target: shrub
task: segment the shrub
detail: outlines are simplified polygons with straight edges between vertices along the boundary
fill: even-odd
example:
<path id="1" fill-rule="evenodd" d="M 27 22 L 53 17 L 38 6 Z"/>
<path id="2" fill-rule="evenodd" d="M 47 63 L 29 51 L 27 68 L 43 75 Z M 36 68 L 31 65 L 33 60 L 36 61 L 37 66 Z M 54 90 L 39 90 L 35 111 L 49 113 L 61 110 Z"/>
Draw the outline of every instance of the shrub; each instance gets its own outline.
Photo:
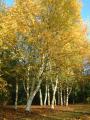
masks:
<path id="1" fill-rule="evenodd" d="M 0 104 L 1 104 L 5 105 L 8 101 L 9 97 L 8 84 L 4 79 L 0 78 Z"/>
<path id="2" fill-rule="evenodd" d="M 89 103 L 90 103 L 90 97 L 87 97 L 86 101 Z"/>

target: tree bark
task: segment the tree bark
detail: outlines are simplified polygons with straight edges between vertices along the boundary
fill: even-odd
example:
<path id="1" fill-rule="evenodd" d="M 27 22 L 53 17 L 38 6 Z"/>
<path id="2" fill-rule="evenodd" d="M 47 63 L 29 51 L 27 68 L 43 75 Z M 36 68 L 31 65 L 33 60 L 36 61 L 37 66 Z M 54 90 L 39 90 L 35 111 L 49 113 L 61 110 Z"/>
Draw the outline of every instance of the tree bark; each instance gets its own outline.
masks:
<path id="1" fill-rule="evenodd" d="M 60 105 L 60 90 L 58 86 L 58 105 Z"/>
<path id="2" fill-rule="evenodd" d="M 57 103 L 56 98 L 55 96 L 54 105 L 55 107 Z"/>
<path id="3" fill-rule="evenodd" d="M 42 80 L 40 79 L 38 84 L 36 88 L 31 95 L 30 95 L 28 100 L 27 103 L 25 111 L 30 112 L 31 110 L 31 105 L 34 98 L 36 94 L 39 90 L 40 86 L 42 82 Z"/>
<path id="4" fill-rule="evenodd" d="M 18 102 L 17 104 L 18 100 L 18 81 L 16 77 L 16 90 L 15 103 L 15 110 L 17 110 L 17 106 Z"/>
<path id="5" fill-rule="evenodd" d="M 44 106 L 46 106 L 47 98 L 47 83 L 45 87 L 46 88 L 45 91 L 45 97 L 44 102 Z"/>
<path id="6" fill-rule="evenodd" d="M 54 109 L 55 97 L 56 92 L 57 88 L 58 80 L 58 76 L 56 79 L 56 83 L 54 87 L 53 85 L 53 95 L 52 99 L 51 108 Z"/>
<path id="7" fill-rule="evenodd" d="M 27 79 L 27 85 L 26 89 L 27 101 L 29 97 L 29 79 Z"/>
<path id="8" fill-rule="evenodd" d="M 66 101 L 65 90 L 63 92 L 63 101 L 64 105 L 66 105 Z"/>
<path id="9" fill-rule="evenodd" d="M 60 83 L 60 105 L 63 106 L 63 100 L 62 89 L 62 85 Z"/>
<path id="10" fill-rule="evenodd" d="M 30 69 L 28 65 L 27 76 L 26 85 L 27 83 L 26 91 L 27 99 L 28 101 L 29 95 L 29 87 L 30 89 L 29 82 L 29 69 Z"/>
<path id="11" fill-rule="evenodd" d="M 69 96 L 69 90 L 67 85 L 66 92 L 66 106 L 68 106 L 68 102 Z"/>
<path id="12" fill-rule="evenodd" d="M 38 83 L 35 89 L 33 90 L 28 99 L 25 110 L 26 112 L 30 112 L 31 110 L 31 105 L 34 98 L 37 92 L 39 91 L 41 83 L 42 83 L 42 81 L 41 77 L 45 68 L 45 61 L 46 55 L 43 55 L 42 60 L 42 67 L 41 65 L 40 70 L 38 76 Z M 34 82 L 35 82 L 35 81 L 34 80 Z"/>
<path id="13" fill-rule="evenodd" d="M 49 85 L 47 86 L 48 92 L 47 90 L 48 94 L 48 106 L 50 106 L 50 96 Z"/>
<path id="14" fill-rule="evenodd" d="M 39 89 L 39 93 L 40 99 L 40 105 L 43 106 L 43 102 L 41 89 Z"/>

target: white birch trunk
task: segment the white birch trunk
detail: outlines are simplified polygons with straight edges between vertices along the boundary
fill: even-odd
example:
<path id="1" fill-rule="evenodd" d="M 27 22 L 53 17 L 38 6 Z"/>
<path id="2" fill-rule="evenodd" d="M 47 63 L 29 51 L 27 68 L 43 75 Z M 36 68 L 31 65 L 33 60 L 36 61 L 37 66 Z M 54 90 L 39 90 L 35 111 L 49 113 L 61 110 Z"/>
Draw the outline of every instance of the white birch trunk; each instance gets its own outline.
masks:
<path id="1" fill-rule="evenodd" d="M 42 76 L 45 66 L 44 63 L 45 65 L 45 61 L 44 61 L 46 56 L 44 54 L 43 57 L 42 65 L 39 72 L 38 77 L 38 85 L 37 83 L 36 89 L 33 90 L 28 99 L 26 106 L 25 111 L 30 112 L 31 110 L 31 105 L 34 98 L 37 92 L 39 91 L 41 83 L 42 83 L 42 79 L 39 78 Z M 35 82 L 35 81 L 34 80 L 34 82 Z"/>
<path id="2" fill-rule="evenodd" d="M 68 102 L 69 96 L 69 90 L 67 85 L 66 92 L 66 106 L 68 106 Z"/>
<path id="3" fill-rule="evenodd" d="M 54 101 L 54 106 L 56 106 L 56 97 Z"/>
<path id="4" fill-rule="evenodd" d="M 64 102 L 63 104 L 63 100 L 62 89 L 62 85 L 60 83 L 60 105 L 63 106 Z"/>
<path id="5" fill-rule="evenodd" d="M 30 88 L 29 83 L 29 75 L 26 82 L 28 82 L 25 84 L 27 84 L 26 89 L 27 101 L 29 97 L 29 86 Z"/>
<path id="6" fill-rule="evenodd" d="M 39 93 L 40 99 L 40 105 L 43 106 L 43 102 L 41 89 L 39 89 Z"/>
<path id="7" fill-rule="evenodd" d="M 57 88 L 58 80 L 58 76 L 56 79 L 56 83 L 54 87 L 53 85 L 53 95 L 52 99 L 51 108 L 54 109 L 55 97 L 56 92 Z"/>
<path id="8" fill-rule="evenodd" d="M 31 105 L 34 98 L 36 94 L 39 90 L 40 86 L 42 82 L 42 80 L 39 80 L 39 82 L 36 88 L 31 95 L 30 95 L 28 100 L 27 103 L 25 111 L 30 112 L 31 110 Z"/>
<path id="9" fill-rule="evenodd" d="M 30 89 L 29 81 L 30 83 L 29 78 L 29 69 L 30 71 L 29 65 L 27 71 L 27 76 L 26 85 L 26 89 L 27 101 L 29 97 L 29 87 Z"/>
<path id="10" fill-rule="evenodd" d="M 46 85 L 45 94 L 44 105 L 45 106 L 46 106 L 47 98 L 47 83 Z"/>
<path id="11" fill-rule="evenodd" d="M 18 98 L 18 80 L 16 80 L 16 90 L 15 103 L 15 110 L 17 110 L 17 106 Z"/>
<path id="12" fill-rule="evenodd" d="M 47 86 L 48 90 L 47 93 L 48 91 L 48 106 L 50 106 L 50 96 L 49 85 Z"/>
<path id="13" fill-rule="evenodd" d="M 60 105 L 60 90 L 58 86 L 58 105 Z"/>
<path id="14" fill-rule="evenodd" d="M 65 106 L 66 104 L 66 100 L 65 91 L 64 89 L 63 98 L 63 102 Z"/>

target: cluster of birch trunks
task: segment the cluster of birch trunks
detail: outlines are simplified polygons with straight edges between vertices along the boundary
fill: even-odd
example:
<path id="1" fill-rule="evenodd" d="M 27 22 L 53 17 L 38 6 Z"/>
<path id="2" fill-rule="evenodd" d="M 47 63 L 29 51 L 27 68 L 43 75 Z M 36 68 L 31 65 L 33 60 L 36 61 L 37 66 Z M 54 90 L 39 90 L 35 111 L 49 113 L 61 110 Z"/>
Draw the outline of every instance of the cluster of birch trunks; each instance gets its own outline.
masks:
<path id="1" fill-rule="evenodd" d="M 55 106 L 58 105 L 63 105 L 68 106 L 69 96 L 71 92 L 72 88 L 71 90 L 71 87 L 68 86 L 68 84 L 64 86 L 64 90 L 63 88 L 63 84 L 62 86 L 61 80 L 59 80 L 58 74 L 57 74 L 55 79 L 53 81 L 51 77 L 51 80 L 49 80 L 45 79 L 43 83 L 43 80 L 41 76 L 43 75 L 43 74 L 45 67 L 45 61 L 43 60 L 42 64 L 39 70 L 37 79 L 32 79 L 34 80 L 30 81 L 29 74 L 29 69 L 30 69 L 28 66 L 27 75 L 27 79 L 24 81 L 23 79 L 23 87 L 25 91 L 27 99 L 27 102 L 25 110 L 27 111 L 31 111 L 31 108 L 32 102 L 37 93 L 39 93 L 39 97 L 40 103 L 41 106 L 45 106 L 47 105 L 51 107 L 53 110 Z M 18 101 L 18 88 L 19 90 L 18 86 L 19 88 L 18 80 L 16 80 L 16 90 L 15 105 L 15 109 L 17 109 L 18 103 L 17 105 Z M 42 58 L 45 59 L 45 56 Z"/>

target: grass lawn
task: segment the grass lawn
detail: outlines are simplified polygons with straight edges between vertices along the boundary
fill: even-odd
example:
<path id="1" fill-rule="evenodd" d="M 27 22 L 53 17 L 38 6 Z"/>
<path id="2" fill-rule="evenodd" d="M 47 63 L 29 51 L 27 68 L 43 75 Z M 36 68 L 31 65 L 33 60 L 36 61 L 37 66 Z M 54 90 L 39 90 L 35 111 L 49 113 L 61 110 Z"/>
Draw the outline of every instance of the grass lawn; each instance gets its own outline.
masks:
<path id="1" fill-rule="evenodd" d="M 52 109 L 48 107 L 32 106 L 32 110 L 31 113 L 25 113 L 24 108 L 24 106 L 19 106 L 18 110 L 16 111 L 14 110 L 12 106 L 2 107 L 4 108 L 0 107 L 0 120 L 90 120 L 90 105 L 69 105 L 68 107 L 64 107 L 56 106 L 54 110 L 52 110 Z"/>

